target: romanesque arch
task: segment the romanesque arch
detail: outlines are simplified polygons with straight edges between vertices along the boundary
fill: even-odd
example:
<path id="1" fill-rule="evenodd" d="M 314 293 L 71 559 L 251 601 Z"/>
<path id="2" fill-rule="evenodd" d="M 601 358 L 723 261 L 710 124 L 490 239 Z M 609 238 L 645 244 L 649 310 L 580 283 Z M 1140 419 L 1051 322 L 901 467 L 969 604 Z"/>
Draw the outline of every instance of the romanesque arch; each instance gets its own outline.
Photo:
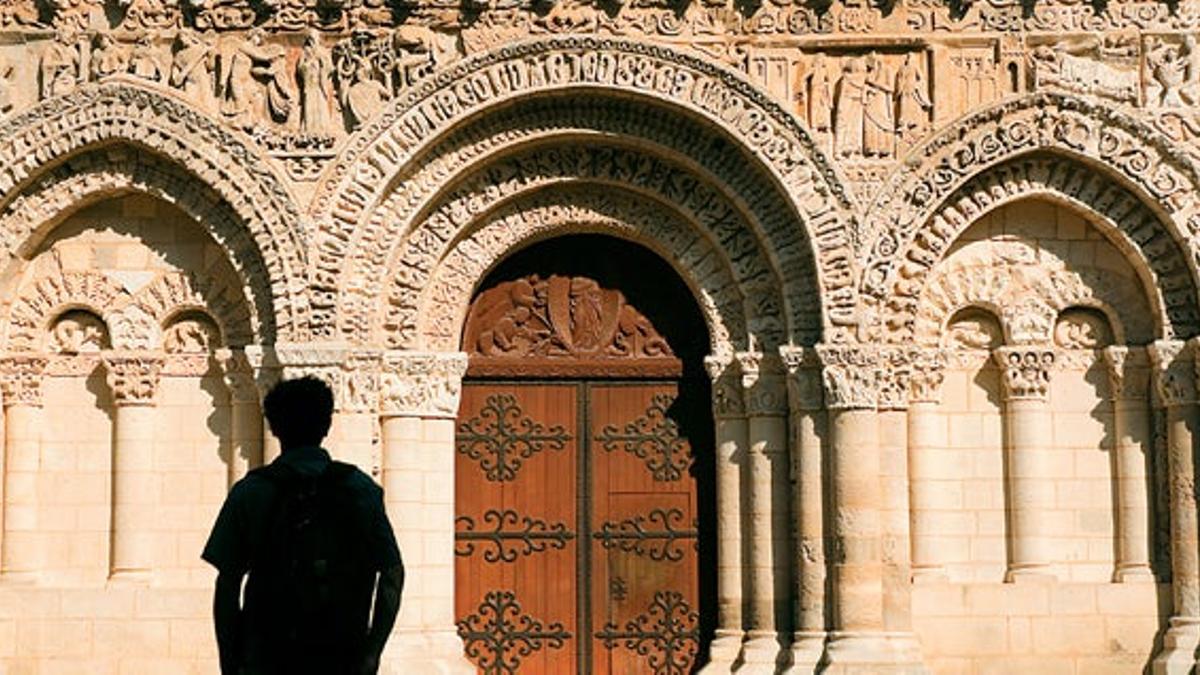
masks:
<path id="1" fill-rule="evenodd" d="M 1199 210 L 1194 187 L 1200 183 L 1192 162 L 1173 150 L 1166 138 L 1119 112 L 1090 101 L 1055 93 L 1018 99 L 965 118 L 916 150 L 908 165 L 916 168 L 895 173 L 870 210 L 860 288 L 864 304 L 878 306 L 883 328 L 893 340 L 912 336 L 916 308 L 915 295 L 920 292 L 927 272 L 961 233 L 983 213 L 1026 196 L 1050 196 L 1092 213 L 1126 254 L 1137 261 L 1143 283 L 1153 300 L 1164 337 L 1186 337 L 1200 330 L 1200 313 L 1197 309 L 1195 260 L 1200 247 L 1189 234 Z"/>
<path id="2" fill-rule="evenodd" d="M 4 240 L 8 252 L 16 252 L 34 235 L 82 204 L 123 191 L 145 191 L 181 207 L 209 230 L 228 253 L 255 300 L 262 337 L 268 341 L 299 337 L 307 330 L 306 269 L 304 249 L 297 226 L 300 218 L 295 202 L 276 174 L 241 136 L 171 96 L 124 84 L 86 85 L 70 95 L 49 100 L 0 124 L 0 186 Z M 121 161 L 114 162 L 110 150 L 122 146 L 132 146 Z M 103 147 L 99 156 L 88 156 Z"/>
<path id="3" fill-rule="evenodd" d="M 333 318 L 337 308 L 351 306 L 336 290 L 376 277 L 357 271 L 352 279 L 341 278 L 342 256 L 379 257 L 380 241 L 401 239 L 439 199 L 433 183 L 453 187 L 455 175 L 507 145 L 516 146 L 543 135 L 608 131 L 672 148 L 693 165 L 730 178 L 721 187 L 750 210 L 750 222 L 761 227 L 765 258 L 779 270 L 785 298 L 808 303 L 802 308 L 785 305 L 783 312 L 794 340 L 811 344 L 834 326 L 849 326 L 854 312 L 849 231 L 853 220 L 849 200 L 837 177 L 795 119 L 731 72 L 670 50 L 627 41 L 584 38 L 555 38 L 506 48 L 467 59 L 414 90 L 349 141 L 341 157 L 324 173 L 312 210 L 321 231 L 314 264 L 314 317 L 320 331 L 334 334 L 337 323 L 361 329 L 361 322 Z M 569 97 L 581 88 L 589 91 L 587 110 Z M 813 303 L 819 287 L 827 304 L 822 308 Z M 638 167 L 617 167 L 635 176 Z M 811 327 L 802 323 L 823 316 Z M 520 94 L 523 104 L 508 101 Z"/>

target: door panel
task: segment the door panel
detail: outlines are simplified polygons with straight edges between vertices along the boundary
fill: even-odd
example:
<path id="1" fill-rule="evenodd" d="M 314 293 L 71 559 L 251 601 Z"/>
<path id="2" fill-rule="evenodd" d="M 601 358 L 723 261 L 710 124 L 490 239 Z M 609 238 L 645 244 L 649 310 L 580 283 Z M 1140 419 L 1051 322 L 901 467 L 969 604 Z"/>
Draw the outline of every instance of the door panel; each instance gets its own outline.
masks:
<path id="1" fill-rule="evenodd" d="M 576 482 L 578 447 L 577 385 L 473 385 L 464 387 L 456 439 L 456 615 L 468 655 L 484 674 L 505 675 L 512 673 L 567 673 L 575 671 L 578 632 L 576 600 L 577 536 Z"/>
<path id="2" fill-rule="evenodd" d="M 697 502 L 691 448 L 679 432 L 676 385 L 667 383 L 630 385 L 590 385 L 588 399 L 590 492 L 592 581 L 592 646 L 594 673 L 676 675 L 690 672 L 698 651 L 699 626 L 698 605 Z"/>

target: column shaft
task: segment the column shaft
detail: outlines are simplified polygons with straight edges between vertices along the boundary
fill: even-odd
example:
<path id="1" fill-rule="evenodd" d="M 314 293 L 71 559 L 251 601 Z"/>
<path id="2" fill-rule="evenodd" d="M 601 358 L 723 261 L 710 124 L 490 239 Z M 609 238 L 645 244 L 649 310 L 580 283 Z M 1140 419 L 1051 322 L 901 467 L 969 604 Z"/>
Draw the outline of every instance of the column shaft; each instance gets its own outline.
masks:
<path id="1" fill-rule="evenodd" d="M 42 567 L 41 549 L 37 541 L 36 471 L 40 463 L 42 416 L 42 407 L 24 404 L 6 406 L 4 438 L 5 452 L 3 534 L 0 540 L 3 546 L 0 556 L 0 569 L 7 580 L 33 579 Z"/>
<path id="2" fill-rule="evenodd" d="M 711 660 L 732 663 L 740 653 L 743 636 L 743 609 L 742 512 L 741 465 L 745 456 L 747 432 L 747 424 L 744 418 L 727 417 L 716 419 L 716 472 L 718 596 L 718 626 L 712 648 Z"/>
<path id="3" fill-rule="evenodd" d="M 1053 483 L 1047 478 L 1048 460 L 1047 453 L 1051 446 L 1051 414 L 1046 401 L 1031 399 L 1011 399 L 1005 404 L 1004 421 L 1006 436 L 1009 493 L 1010 560 L 1006 577 L 1009 582 L 1050 577 L 1050 543 L 1045 528 L 1047 510 L 1053 508 L 1054 493 Z"/>
<path id="4" fill-rule="evenodd" d="M 230 406 L 230 454 L 228 466 L 228 482 L 230 486 L 245 476 L 248 471 L 263 464 L 263 428 L 264 420 L 256 399 L 241 400 L 233 399 Z"/>
<path id="5" fill-rule="evenodd" d="M 834 534 L 839 555 L 832 566 L 836 591 L 834 609 L 838 631 L 846 634 L 879 632 L 883 630 L 879 503 L 880 497 L 878 431 L 876 411 L 863 409 L 841 409 L 830 412 L 830 439 L 832 450 L 832 485 L 834 496 Z"/>
<path id="6" fill-rule="evenodd" d="M 910 475 L 911 533 L 911 553 L 912 575 L 914 583 L 946 581 L 945 561 L 938 532 L 929 528 L 929 519 L 924 516 L 935 508 L 939 483 L 936 479 L 938 472 L 935 453 L 937 449 L 945 447 L 945 426 L 938 417 L 937 404 L 932 401 L 913 401 L 908 409 L 908 455 Z"/>
<path id="7" fill-rule="evenodd" d="M 149 575 L 153 567 L 153 519 L 158 501 L 157 476 L 153 470 L 154 438 L 157 411 L 153 407 L 141 405 L 117 405 L 113 430 L 112 513 L 110 575 L 114 578 L 143 578 Z"/>
<path id="8" fill-rule="evenodd" d="M 1116 554 L 1114 582 L 1153 581 L 1150 563 L 1146 450 L 1152 446 L 1149 413 L 1146 400 L 1117 399 L 1114 403 L 1114 418 L 1113 477 L 1116 484 Z"/>

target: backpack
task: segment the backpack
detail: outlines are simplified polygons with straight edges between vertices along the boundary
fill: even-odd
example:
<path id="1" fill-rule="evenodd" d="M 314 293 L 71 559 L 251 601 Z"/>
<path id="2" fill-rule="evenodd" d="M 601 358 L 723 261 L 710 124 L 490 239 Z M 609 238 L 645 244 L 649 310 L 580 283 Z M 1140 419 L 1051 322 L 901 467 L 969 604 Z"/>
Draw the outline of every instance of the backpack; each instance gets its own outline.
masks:
<path id="1" fill-rule="evenodd" d="M 296 656 L 304 654 L 354 654 L 365 640 L 374 574 L 367 553 L 364 518 L 349 483 L 356 470 L 352 465 L 332 460 L 319 475 L 305 475 L 278 461 L 253 471 L 276 486 L 276 496 L 251 568 L 247 591 L 247 609 L 253 585 L 256 609 L 252 620 L 267 652 Z"/>

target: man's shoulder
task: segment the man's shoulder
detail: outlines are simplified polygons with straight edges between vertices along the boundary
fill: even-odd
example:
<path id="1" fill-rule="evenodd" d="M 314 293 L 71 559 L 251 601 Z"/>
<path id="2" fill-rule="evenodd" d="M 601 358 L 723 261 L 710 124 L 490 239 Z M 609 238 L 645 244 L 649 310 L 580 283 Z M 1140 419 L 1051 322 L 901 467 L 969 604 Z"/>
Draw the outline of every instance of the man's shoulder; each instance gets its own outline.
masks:
<path id="1" fill-rule="evenodd" d="M 347 485 L 356 492 L 373 495 L 382 494 L 382 488 L 366 473 L 352 464 L 346 463 L 342 463 L 346 468 L 347 475 L 346 480 Z"/>

